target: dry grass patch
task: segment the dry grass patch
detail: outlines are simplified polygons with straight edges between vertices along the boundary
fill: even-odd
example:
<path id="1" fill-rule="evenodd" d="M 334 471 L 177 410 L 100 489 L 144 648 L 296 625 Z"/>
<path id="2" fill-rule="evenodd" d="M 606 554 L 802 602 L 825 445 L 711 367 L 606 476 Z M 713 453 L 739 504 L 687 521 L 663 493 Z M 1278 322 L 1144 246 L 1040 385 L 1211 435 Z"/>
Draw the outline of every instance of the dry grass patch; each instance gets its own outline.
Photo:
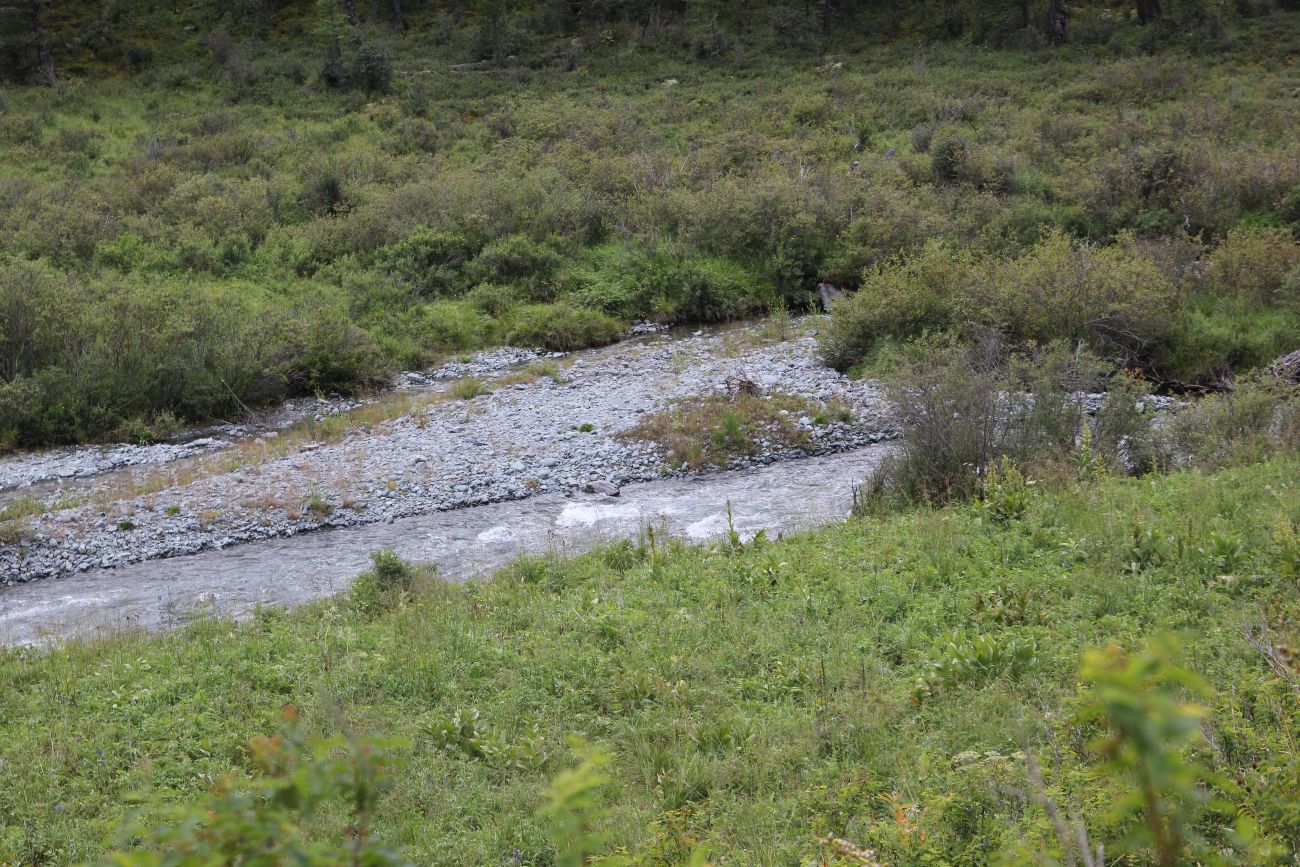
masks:
<path id="1" fill-rule="evenodd" d="M 16 519 L 10 521 L 0 522 L 0 545 L 11 546 L 35 539 L 36 535 L 35 529 L 25 520 Z"/>
<path id="2" fill-rule="evenodd" d="M 497 380 L 498 385 L 505 386 L 520 384 L 530 384 L 538 381 L 543 378 L 548 378 L 557 384 L 562 384 L 566 381 L 563 374 L 564 368 L 560 363 L 552 359 L 544 359 L 532 363 L 521 369 L 503 376 Z"/>
<path id="3" fill-rule="evenodd" d="M 445 394 L 414 393 L 410 394 L 395 394 L 344 413 L 327 416 L 318 422 L 311 417 L 270 437 L 263 434 L 243 439 L 220 451 L 179 460 L 138 477 L 129 474 L 119 483 L 96 492 L 95 503 L 103 507 L 115 502 L 186 486 L 202 479 L 246 469 L 256 470 L 259 465 L 284 458 L 298 452 L 308 443 L 335 443 L 360 430 L 367 430 L 408 415 L 420 426 L 427 426 L 426 411 L 430 405 L 448 400 Z"/>
<path id="4" fill-rule="evenodd" d="M 77 499 L 65 496 L 47 503 L 39 498 L 29 494 L 25 494 L 12 499 L 0 508 L 0 523 L 9 522 L 57 511 L 74 508 L 81 504 Z"/>
<path id="5" fill-rule="evenodd" d="M 776 447 L 798 447 L 808 442 L 808 433 L 797 424 L 801 416 L 815 416 L 820 410 L 814 402 L 798 396 L 739 393 L 734 395 L 717 395 L 681 401 L 662 411 L 646 416 L 623 436 L 655 442 L 665 449 L 673 463 L 696 467 L 707 465 L 724 465 L 738 458 L 760 453 L 765 442 Z"/>

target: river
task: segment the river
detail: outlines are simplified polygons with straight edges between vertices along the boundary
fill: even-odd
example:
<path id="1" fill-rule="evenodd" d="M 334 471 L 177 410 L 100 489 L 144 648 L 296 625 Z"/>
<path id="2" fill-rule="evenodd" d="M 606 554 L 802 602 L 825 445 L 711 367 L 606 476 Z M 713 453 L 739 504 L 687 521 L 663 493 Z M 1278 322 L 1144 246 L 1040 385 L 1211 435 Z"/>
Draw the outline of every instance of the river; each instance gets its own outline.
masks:
<path id="1" fill-rule="evenodd" d="M 727 536 L 729 503 L 735 529 L 745 538 L 762 529 L 771 537 L 845 518 L 849 511 L 854 489 L 890 449 L 887 443 L 832 455 L 780 462 L 757 468 L 625 485 L 618 497 L 551 493 L 518 500 L 397 519 L 390 522 L 319 531 L 178 557 L 36 581 L 0 589 L 0 643 L 43 644 L 119 630 L 172 628 L 204 615 L 244 617 L 258 606 L 297 604 L 339 592 L 368 566 L 370 553 L 387 547 L 408 560 L 435 563 L 446 579 L 459 581 L 485 576 L 523 554 L 549 552 L 576 554 L 604 541 L 637 537 L 649 525 L 686 541 L 704 543 Z"/>

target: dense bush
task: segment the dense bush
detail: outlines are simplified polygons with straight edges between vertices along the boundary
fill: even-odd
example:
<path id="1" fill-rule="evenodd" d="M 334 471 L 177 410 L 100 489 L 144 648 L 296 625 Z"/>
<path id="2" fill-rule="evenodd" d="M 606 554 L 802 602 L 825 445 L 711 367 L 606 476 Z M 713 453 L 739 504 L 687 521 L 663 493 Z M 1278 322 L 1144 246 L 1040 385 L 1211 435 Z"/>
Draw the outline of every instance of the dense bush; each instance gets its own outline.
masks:
<path id="1" fill-rule="evenodd" d="M 1264 364 L 1288 348 L 1299 319 L 1287 292 L 1300 248 L 1285 231 L 1236 235 L 1216 250 L 1204 272 L 1196 267 L 1179 269 L 1159 251 L 1139 244 L 1128 234 L 1105 246 L 1075 240 L 1053 232 L 1017 256 L 977 255 L 932 240 L 915 254 L 893 258 L 864 270 L 858 292 L 838 304 L 820 342 L 826 363 L 844 369 L 868 359 L 882 340 L 909 340 L 931 331 L 953 331 L 969 338 L 992 330 L 1018 343 L 1079 340 L 1123 366 L 1145 367 L 1162 376 L 1185 381 L 1216 380 L 1229 371 Z"/>
<path id="2" fill-rule="evenodd" d="M 84 282 L 72 276 L 20 260 L 0 262 L 0 406 L 4 411 L 0 440 L 12 446 L 75 440 L 110 432 L 129 421 L 146 424 L 164 412 L 186 419 L 199 419 L 306 391 L 344 389 L 379 378 L 386 366 L 369 336 L 352 323 L 341 308 L 323 298 L 305 306 L 243 286 L 146 281 L 135 284 Z"/>
<path id="3" fill-rule="evenodd" d="M 1084 443 L 1088 454 L 1109 468 L 1125 471 L 1144 467 L 1150 455 L 1136 453 L 1136 441 L 1149 427 L 1138 407 L 1147 390 L 1142 383 L 1120 376 L 1111 379 L 1105 401 L 1090 415 L 1084 403 L 1086 394 L 1105 388 L 1106 365 L 1084 350 L 1061 343 L 1023 353 L 1009 353 L 997 338 L 987 337 L 970 347 L 946 347 L 934 340 L 913 348 L 886 381 L 886 391 L 902 434 L 897 447 L 863 489 L 862 508 L 869 509 L 905 503 L 944 502 L 969 498 L 987 490 L 991 469 L 1004 460 L 1012 466 L 1055 463 Z"/>
<path id="4" fill-rule="evenodd" d="M 1168 464 L 1197 466 L 1211 469 L 1276 453 L 1296 452 L 1300 447 L 1300 385 L 1264 374 L 1236 381 L 1221 393 L 1208 396 L 1178 411 L 1171 422 L 1155 431 L 1155 446 L 1162 450 Z"/>
<path id="5" fill-rule="evenodd" d="M 930 241 L 915 255 L 894 257 L 863 272 L 859 289 L 854 295 L 835 304 L 831 321 L 821 335 L 821 352 L 826 363 L 844 370 L 866 358 L 878 341 L 887 338 L 907 339 L 921 336 L 928 331 L 944 330 L 954 324 L 954 311 L 960 307 L 969 283 L 976 279 L 976 262 L 968 253 L 952 250 L 942 241 Z"/>
<path id="6" fill-rule="evenodd" d="M 509 342 L 516 345 L 541 348 L 553 351 L 567 351 L 612 343 L 624 333 L 625 326 L 617 320 L 598 312 L 561 303 L 555 304 L 526 305 L 515 310 L 512 326 L 507 337 Z"/>
<path id="7" fill-rule="evenodd" d="M 1206 284 L 1217 294 L 1233 297 L 1252 307 L 1269 304 L 1278 304 L 1300 310 L 1300 245 L 1289 230 L 1280 228 L 1234 229 L 1215 250 L 1209 260 L 1205 276 Z"/>
<path id="8" fill-rule="evenodd" d="M 565 281 L 568 294 L 577 303 L 623 319 L 649 318 L 667 321 L 717 321 L 731 319 L 757 311 L 768 299 L 763 290 L 771 285 L 735 263 L 715 257 L 687 253 L 678 248 L 665 245 L 644 249 L 619 244 L 593 250 L 590 261 L 571 270 Z"/>
<path id="9" fill-rule="evenodd" d="M 399 242 L 378 251 L 375 257 L 380 268 L 405 284 L 417 295 L 436 296 L 460 294 L 473 284 L 465 266 L 483 249 L 480 243 L 458 232 L 421 228 L 412 232 Z"/>

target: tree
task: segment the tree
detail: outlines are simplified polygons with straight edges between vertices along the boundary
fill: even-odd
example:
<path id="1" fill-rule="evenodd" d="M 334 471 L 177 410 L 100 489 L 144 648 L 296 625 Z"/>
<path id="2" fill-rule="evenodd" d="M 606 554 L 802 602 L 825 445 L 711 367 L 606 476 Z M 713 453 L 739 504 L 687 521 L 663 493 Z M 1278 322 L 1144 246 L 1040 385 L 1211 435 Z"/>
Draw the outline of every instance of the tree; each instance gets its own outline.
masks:
<path id="1" fill-rule="evenodd" d="M 1063 0 L 1050 0 L 1048 15 L 1048 38 L 1054 44 L 1064 44 L 1067 40 L 1067 15 Z"/>
<path id="2" fill-rule="evenodd" d="M 487 60 L 500 60 L 506 52 L 507 33 L 509 9 L 506 0 L 479 0 L 476 10 L 476 17 L 478 25 L 478 47 L 480 58 Z"/>
<path id="3" fill-rule="evenodd" d="M 58 83 L 45 26 L 47 0 L 18 0 L 12 3 L 0 3 L 0 72 L 17 79 L 27 79 L 50 85 Z"/>
<path id="4" fill-rule="evenodd" d="M 1161 8 L 1159 0 L 1136 0 L 1136 7 L 1139 23 L 1144 26 L 1157 20 L 1161 17 Z"/>

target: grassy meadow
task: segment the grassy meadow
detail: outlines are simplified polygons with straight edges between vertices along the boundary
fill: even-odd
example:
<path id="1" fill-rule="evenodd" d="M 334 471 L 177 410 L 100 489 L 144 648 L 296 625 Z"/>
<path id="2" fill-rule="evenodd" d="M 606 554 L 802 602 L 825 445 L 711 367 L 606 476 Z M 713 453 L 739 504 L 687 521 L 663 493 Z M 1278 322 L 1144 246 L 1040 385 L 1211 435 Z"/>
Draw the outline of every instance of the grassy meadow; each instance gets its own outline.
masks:
<path id="1" fill-rule="evenodd" d="M 372 832 L 419 864 L 484 864 L 556 864 L 556 847 L 538 810 L 546 782 L 572 763 L 565 736 L 577 733 L 607 748 L 609 781 L 597 790 L 602 854 L 628 853 L 639 864 L 676 864 L 702 843 L 719 864 L 842 864 L 816 842 L 829 832 L 869 848 L 886 864 L 1056 863 L 1064 852 L 1039 796 L 1080 820 L 1113 864 L 1155 862 L 1150 845 L 1120 857 L 1122 840 L 1142 822 L 1118 806 L 1140 777 L 1106 759 L 1106 725 L 1084 710 L 1117 689 L 1132 702 L 1146 692 L 1115 680 L 1116 658 L 1101 656 L 1080 676 L 1085 653 L 1119 644 L 1135 659 L 1146 645 L 1166 648 L 1144 688 L 1161 689 L 1164 666 L 1195 670 L 1204 685 L 1171 694 L 1202 707 L 1189 733 L 1157 748 L 1181 757 L 1160 790 L 1197 863 L 1292 863 L 1300 841 L 1296 795 L 1300 762 L 1296 749 L 1300 466 L 1289 456 L 1216 472 L 1032 484 L 1022 505 L 1009 511 L 978 503 L 864 519 L 784 539 L 692 549 L 643 538 L 572 560 L 526 559 L 483 584 L 451 585 L 407 572 L 407 592 L 381 592 L 373 574 L 348 595 L 288 613 L 268 609 L 244 625 L 206 620 L 167 636 L 132 635 L 45 651 L 11 650 L 1 655 L 0 861 L 39 865 L 101 858 L 134 798 L 156 822 L 162 803 L 197 799 L 226 774 L 241 782 L 251 774 L 250 739 L 280 731 L 282 705 L 297 706 L 306 733 L 393 739 L 391 784 L 374 805 Z M 305 826 L 315 840 L 347 840 L 345 804 L 329 801 Z M 1144 718 L 1155 728 L 1173 713 L 1151 699 Z M 1027 754 L 1037 758 L 1042 790 L 1032 784 Z M 379 575 L 401 571 L 381 558 Z"/>

